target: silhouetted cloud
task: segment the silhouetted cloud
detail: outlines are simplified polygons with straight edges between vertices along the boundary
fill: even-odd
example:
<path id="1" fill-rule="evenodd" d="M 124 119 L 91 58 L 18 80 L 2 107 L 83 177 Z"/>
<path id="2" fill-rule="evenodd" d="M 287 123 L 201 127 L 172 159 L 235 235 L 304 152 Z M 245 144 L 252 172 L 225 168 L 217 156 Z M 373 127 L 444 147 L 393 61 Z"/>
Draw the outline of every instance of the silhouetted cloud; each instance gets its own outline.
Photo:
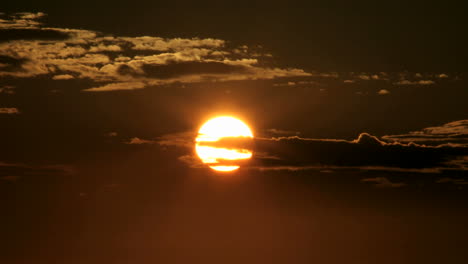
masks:
<path id="1" fill-rule="evenodd" d="M 141 139 L 137 137 L 134 137 L 129 140 L 130 141 L 124 142 L 127 144 L 135 145 L 150 144 L 154 144 L 155 142 L 156 141 L 148 140 Z"/>
<path id="2" fill-rule="evenodd" d="M 296 137 L 286 137 L 266 139 L 259 138 L 255 139 L 255 149 L 281 159 L 273 159 L 257 158 L 252 161 L 253 166 L 282 168 L 309 169 L 321 167 L 354 169 L 404 171 L 437 173 L 446 170 L 465 170 L 465 167 L 454 161 L 468 155 L 468 147 L 443 145 L 439 146 L 426 146 L 413 143 L 404 144 L 400 143 L 387 143 L 367 133 L 362 133 L 357 139 L 352 141 L 333 139 L 312 139 Z"/>
<path id="3" fill-rule="evenodd" d="M 468 147 L 468 120 L 459 120 L 444 124 L 444 125 L 425 128 L 420 131 L 413 131 L 405 134 L 393 135 L 387 135 L 382 137 L 382 139 L 392 142 L 400 142 L 404 143 L 413 142 L 421 144 L 432 145 L 438 145 L 447 144 L 458 145 Z"/>
<path id="4" fill-rule="evenodd" d="M 366 178 L 361 180 L 361 182 L 369 183 L 373 183 L 376 187 L 383 188 L 399 188 L 405 186 L 406 186 L 406 184 L 402 182 L 396 183 L 392 182 L 388 179 L 385 177 L 376 177 L 374 178 Z"/>
<path id="5" fill-rule="evenodd" d="M 455 178 L 445 177 L 437 180 L 436 183 L 449 183 L 459 185 L 468 185 L 468 181 L 466 179 L 460 178 Z"/>
<path id="6" fill-rule="evenodd" d="M 330 139 L 322 139 L 304 138 L 296 136 L 265 138 L 258 137 L 253 140 L 241 138 L 223 138 L 216 142 L 209 142 L 203 143 L 206 145 L 231 149 L 254 149 L 254 156 L 245 166 L 246 168 L 262 170 L 321 170 L 326 169 L 339 170 L 384 171 L 420 173 L 441 173 L 445 171 L 461 171 L 468 170 L 468 147 L 457 145 L 446 145 L 430 146 L 422 145 L 411 142 L 386 142 L 376 137 L 362 132 L 356 140 Z M 156 144 L 166 146 L 182 147 L 188 150 L 193 148 L 194 140 L 196 133 L 192 132 L 187 132 L 167 135 L 153 140 L 142 140 L 138 138 L 131 139 L 136 144 Z M 183 162 L 197 160 L 196 156 L 189 159 L 185 157 Z"/>
<path id="7" fill-rule="evenodd" d="M 20 176 L 14 175 L 9 175 L 5 176 L 0 176 L 0 180 L 10 182 L 15 182 L 21 178 Z"/>
<path id="8" fill-rule="evenodd" d="M 15 87 L 10 85 L 5 85 L 7 86 L 0 86 L 0 94 L 13 94 L 16 92 L 14 91 Z"/>
<path id="9" fill-rule="evenodd" d="M 21 178 L 35 177 L 48 176 L 59 176 L 70 175 L 74 173 L 74 168 L 68 165 L 61 164 L 43 165 L 32 165 L 21 163 L 15 163 L 1 162 L 0 160 L 0 180 L 14 182 Z"/>

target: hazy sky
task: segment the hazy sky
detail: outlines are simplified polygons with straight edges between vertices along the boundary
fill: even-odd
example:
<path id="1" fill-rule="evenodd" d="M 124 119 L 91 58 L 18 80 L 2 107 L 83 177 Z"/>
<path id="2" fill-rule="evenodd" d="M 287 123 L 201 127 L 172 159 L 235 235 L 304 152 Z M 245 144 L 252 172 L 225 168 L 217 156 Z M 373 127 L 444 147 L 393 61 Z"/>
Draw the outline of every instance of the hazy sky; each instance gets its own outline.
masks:
<path id="1" fill-rule="evenodd" d="M 0 263 L 36 263 L 331 263 L 467 263 L 468 236 L 468 116 L 466 10 L 462 2 L 393 1 L 385 3 L 366 1 L 343 3 L 335 1 L 280 2 L 165 1 L 97 2 L 10 1 L 1 5 L 0 24 Z M 192 149 L 198 128 L 209 118 L 219 115 L 234 115 L 250 125 L 254 134 L 254 156 L 233 174 L 219 174 L 202 165 Z"/>

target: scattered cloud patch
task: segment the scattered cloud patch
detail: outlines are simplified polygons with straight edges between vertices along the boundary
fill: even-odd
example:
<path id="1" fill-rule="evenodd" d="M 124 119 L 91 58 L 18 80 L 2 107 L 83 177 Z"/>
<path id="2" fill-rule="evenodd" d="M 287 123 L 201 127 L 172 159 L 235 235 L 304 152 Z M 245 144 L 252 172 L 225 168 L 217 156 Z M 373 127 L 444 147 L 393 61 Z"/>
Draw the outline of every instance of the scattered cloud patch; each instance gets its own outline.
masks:
<path id="1" fill-rule="evenodd" d="M 390 91 L 389 91 L 385 89 L 382 89 L 377 92 L 379 95 L 385 95 L 390 94 Z"/>
<path id="2" fill-rule="evenodd" d="M 385 177 L 377 177 L 373 178 L 366 178 L 361 180 L 361 182 L 369 183 L 373 183 L 376 187 L 383 188 L 398 188 L 406 186 L 406 184 L 402 182 L 396 183 L 392 182 L 388 179 Z"/>
<path id="3" fill-rule="evenodd" d="M 40 13 L 17 13 L 9 16 L 3 16 L 0 22 L 0 36 L 7 41 L 0 42 L 0 75 L 21 78 L 30 78 L 38 76 L 50 76 L 53 80 L 87 79 L 94 81 L 97 85 L 84 90 L 90 92 L 105 92 L 119 90 L 132 90 L 178 82 L 187 83 L 214 81 L 226 81 L 272 79 L 286 77 L 312 76 L 303 70 L 294 68 L 282 68 L 267 66 L 263 59 L 271 55 L 261 53 L 260 49 L 241 48 L 242 52 L 235 52 L 236 48 L 230 47 L 225 40 L 210 38 L 165 38 L 150 36 L 133 37 L 111 36 L 89 30 L 48 27 L 38 21 L 46 14 Z"/>
<path id="4" fill-rule="evenodd" d="M 403 85 L 401 86 L 408 85 L 423 85 L 421 86 L 427 85 L 431 85 L 435 84 L 435 82 L 431 80 L 418 80 L 414 81 L 408 80 L 401 80 L 397 82 L 394 84 L 399 85 Z"/>
<path id="5" fill-rule="evenodd" d="M 21 112 L 16 108 L 0 108 L 0 114 L 18 114 Z"/>
<path id="6" fill-rule="evenodd" d="M 198 134 L 194 132 L 181 132 L 183 133 L 179 133 L 169 134 L 159 137 L 155 140 L 156 143 L 162 146 L 169 146 L 184 147 L 189 148 L 193 147 L 194 142 L 195 138 Z"/>
<path id="7" fill-rule="evenodd" d="M 116 132 L 109 132 L 104 134 L 106 135 L 104 136 L 110 137 L 114 137 L 118 136 L 118 133 Z"/>
<path id="8" fill-rule="evenodd" d="M 16 163 L 0 162 L 0 180 L 5 181 L 13 182 L 23 178 L 33 177 L 52 176 L 62 176 L 74 174 L 75 172 L 74 168 L 68 165 L 61 164 L 43 165 L 31 165 L 20 163 Z"/>
<path id="9" fill-rule="evenodd" d="M 126 143 L 126 144 L 137 145 L 150 144 L 154 144 L 155 142 L 156 141 L 141 139 L 137 137 L 134 137 L 132 138 L 127 142 Z"/>
<path id="10" fill-rule="evenodd" d="M 437 78 L 443 79 L 441 78 L 448 78 L 450 77 L 446 74 L 442 73 L 443 74 L 439 74 L 438 73 Z"/>
<path id="11" fill-rule="evenodd" d="M 21 177 L 20 176 L 12 175 L 7 175 L 5 176 L 0 176 L 0 180 L 10 182 L 14 182 L 18 181 Z"/>
<path id="12" fill-rule="evenodd" d="M 269 134 L 273 136 L 288 136 L 295 135 L 297 136 L 301 133 L 297 131 L 285 130 L 284 130 L 273 128 L 266 130 L 267 134 Z"/>
<path id="13" fill-rule="evenodd" d="M 466 179 L 460 178 L 453 178 L 445 177 L 437 180 L 436 183 L 449 183 L 459 185 L 468 185 L 468 181 Z"/>
<path id="14" fill-rule="evenodd" d="M 14 94 L 15 92 L 15 87 L 10 85 L 8 85 L 0 87 L 0 94 Z"/>

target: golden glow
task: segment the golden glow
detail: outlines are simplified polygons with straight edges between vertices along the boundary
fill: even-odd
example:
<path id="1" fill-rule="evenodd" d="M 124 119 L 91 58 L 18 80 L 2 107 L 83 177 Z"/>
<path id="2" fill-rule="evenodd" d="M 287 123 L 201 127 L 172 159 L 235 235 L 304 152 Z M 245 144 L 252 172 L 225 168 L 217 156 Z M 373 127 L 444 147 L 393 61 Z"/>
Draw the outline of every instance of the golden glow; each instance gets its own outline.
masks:
<path id="1" fill-rule="evenodd" d="M 230 164 L 223 164 L 223 162 L 250 159 L 252 156 L 252 151 L 245 149 L 236 149 L 205 145 L 202 143 L 216 142 L 223 138 L 230 137 L 236 137 L 253 138 L 253 135 L 249 127 L 244 123 L 238 119 L 228 116 L 220 116 L 212 119 L 206 122 L 199 130 L 196 140 L 196 145 L 195 147 L 197 155 L 199 156 L 203 163 L 208 164 L 213 170 L 227 172 L 236 170 L 241 166 Z"/>

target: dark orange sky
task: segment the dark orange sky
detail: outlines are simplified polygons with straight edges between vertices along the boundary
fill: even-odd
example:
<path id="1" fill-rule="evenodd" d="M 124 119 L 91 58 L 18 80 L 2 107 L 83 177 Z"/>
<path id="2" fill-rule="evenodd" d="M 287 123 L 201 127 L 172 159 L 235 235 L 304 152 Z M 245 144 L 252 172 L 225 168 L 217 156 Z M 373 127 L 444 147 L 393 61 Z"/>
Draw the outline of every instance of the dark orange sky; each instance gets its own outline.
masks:
<path id="1" fill-rule="evenodd" d="M 55 2 L 9 1 L 0 10 L 0 248 L 0 264 L 58 263 L 87 264 L 118 263 L 467 263 L 468 134 L 467 46 L 465 9 L 462 2 L 357 2 L 317 1 L 279 3 L 252 1 L 245 2 L 133 1 L 129 4 L 106 1 Z M 254 132 L 253 158 L 241 164 L 240 170 L 230 174 L 219 174 L 202 165 L 192 149 L 197 130 L 210 116 L 231 115 L 246 121 Z M 237 144 L 234 139 L 213 144 Z"/>

